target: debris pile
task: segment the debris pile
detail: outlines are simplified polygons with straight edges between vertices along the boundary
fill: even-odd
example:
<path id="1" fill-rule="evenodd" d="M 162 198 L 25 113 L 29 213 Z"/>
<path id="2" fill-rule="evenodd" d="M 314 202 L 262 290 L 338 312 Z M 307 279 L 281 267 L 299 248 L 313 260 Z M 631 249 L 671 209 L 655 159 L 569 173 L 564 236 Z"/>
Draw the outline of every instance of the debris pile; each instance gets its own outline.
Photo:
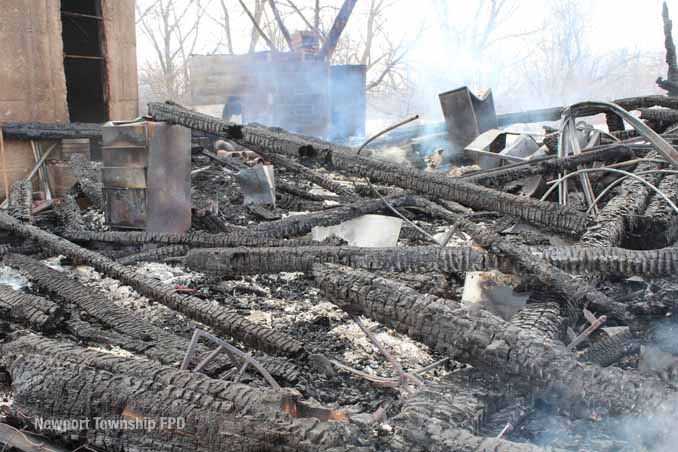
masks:
<path id="1" fill-rule="evenodd" d="M 102 166 L 73 154 L 74 185 L 62 196 L 34 202 L 32 176 L 40 175 L 40 186 L 50 191 L 45 160 L 55 145 L 39 156 L 29 177 L 12 184 L 0 215 L 0 444 L 3 451 L 220 451 L 224 450 L 543 451 L 550 450 L 673 451 L 678 410 L 678 246 L 678 128 L 677 67 L 668 14 L 665 10 L 669 75 L 657 82 L 670 96 L 653 95 L 501 115 L 495 113 L 491 90 L 477 96 L 464 87 L 439 95 L 445 123 L 423 126 L 410 117 L 354 148 L 257 124 L 242 125 L 200 113 L 173 102 L 149 103 L 147 116 L 130 122 L 103 125 L 19 123 L 1 125 L 5 135 L 24 140 L 89 139 L 102 144 Z"/>

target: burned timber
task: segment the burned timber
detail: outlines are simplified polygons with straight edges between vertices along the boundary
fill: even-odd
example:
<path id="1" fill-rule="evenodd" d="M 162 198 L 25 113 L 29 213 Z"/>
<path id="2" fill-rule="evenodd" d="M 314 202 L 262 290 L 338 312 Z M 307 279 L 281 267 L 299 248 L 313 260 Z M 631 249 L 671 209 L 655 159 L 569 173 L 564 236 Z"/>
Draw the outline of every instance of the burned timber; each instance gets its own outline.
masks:
<path id="1" fill-rule="evenodd" d="M 228 450 L 267 451 L 674 451 L 678 413 L 678 127 L 678 67 L 667 8 L 663 16 L 669 73 L 656 83 L 669 94 L 587 102 L 534 111 L 496 114 L 491 94 L 476 95 L 465 87 L 439 94 L 445 123 L 422 128 L 410 117 L 357 145 L 321 139 L 329 118 L 311 118 L 308 134 L 289 132 L 300 124 L 280 110 L 272 118 L 288 128 L 220 119 L 173 101 L 149 103 L 143 117 L 103 123 L 104 113 L 116 111 L 133 118 L 116 84 L 91 123 L 82 112 L 19 120 L 0 122 L 0 177 L 5 196 L 0 215 L 0 451 L 214 452 Z M 293 53 L 232 59 L 227 68 L 235 72 L 242 62 L 279 68 L 298 63 L 303 70 L 324 69 L 356 1 L 346 0 L 323 46 L 311 57 Z M 543 133 L 508 137 L 504 127 L 518 123 L 543 123 Z M 21 174 L 7 170 L 18 149 L 30 149 L 34 159 Z M 431 129 L 449 145 L 423 155 L 416 151 Z M 133 4 L 106 2 L 89 20 Z M 385 157 L 393 148 L 403 151 L 406 163 Z M 234 101 L 223 109 L 236 114 L 242 106 Z M 265 85 L 268 97 L 281 95 L 277 87 Z M 296 38 L 284 30 L 290 49 Z M 285 28 L 273 1 L 276 22 Z M 264 115 L 266 104 L 251 106 Z M 365 127 L 355 120 L 353 133 Z"/>

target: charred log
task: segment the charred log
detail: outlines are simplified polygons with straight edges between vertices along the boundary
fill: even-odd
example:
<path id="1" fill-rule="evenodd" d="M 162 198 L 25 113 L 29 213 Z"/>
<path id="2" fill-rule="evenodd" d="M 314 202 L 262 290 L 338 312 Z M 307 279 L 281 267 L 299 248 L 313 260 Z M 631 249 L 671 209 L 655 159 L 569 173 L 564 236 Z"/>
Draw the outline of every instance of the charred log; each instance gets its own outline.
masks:
<path id="1" fill-rule="evenodd" d="M 97 208 L 101 210 L 104 210 L 103 185 L 101 171 L 93 165 L 92 161 L 86 159 L 83 155 L 77 154 L 72 154 L 70 161 L 73 172 L 76 177 L 79 186 L 86 198 Z"/>
<path id="2" fill-rule="evenodd" d="M 195 297 L 176 293 L 173 287 L 168 287 L 160 282 L 144 276 L 126 267 L 100 255 L 34 227 L 22 225 L 5 214 L 0 213 L 0 227 L 10 230 L 20 235 L 32 238 L 47 248 L 72 259 L 90 265 L 101 272 L 131 286 L 143 295 L 156 299 L 163 304 L 188 316 L 214 328 L 218 331 L 242 341 L 248 345 L 270 352 L 276 352 L 288 354 L 299 354 L 302 349 L 301 344 L 287 335 L 253 324 L 238 314 L 219 305 L 215 302 L 206 301 Z"/>
<path id="3" fill-rule="evenodd" d="M 86 138 L 101 140 L 102 133 L 100 124 L 88 123 L 51 123 L 23 122 L 21 123 L 3 123 L 2 129 L 6 137 L 21 140 L 36 140 L 34 141 Z"/>
<path id="4" fill-rule="evenodd" d="M 640 342 L 630 330 L 619 334 L 607 337 L 598 341 L 585 350 L 578 358 L 581 362 L 587 362 L 596 364 L 602 367 L 607 367 L 616 363 L 626 356 L 640 352 Z"/>
<path id="5" fill-rule="evenodd" d="M 24 223 L 32 223 L 33 196 L 32 183 L 29 179 L 25 181 L 18 181 L 11 185 L 8 201 L 8 214 L 20 221 Z"/>
<path id="6" fill-rule="evenodd" d="M 541 255 L 546 261 L 559 268 L 572 273 L 586 274 L 593 272 L 601 274 L 627 276 L 642 275 L 647 277 L 667 275 L 674 275 L 678 270 L 678 248 L 672 247 L 654 250 L 637 251 L 620 248 L 606 248 L 573 246 L 574 247 L 548 247 L 541 250 L 541 252 L 534 250 L 532 256 Z"/>
<path id="7" fill-rule="evenodd" d="M 664 109 L 658 109 L 655 108 L 651 109 L 640 109 L 640 118 L 643 119 L 656 121 L 660 121 L 668 123 L 673 123 L 678 122 L 678 110 Z"/>
<path id="8" fill-rule="evenodd" d="M 565 318 L 562 314 L 562 308 L 558 303 L 550 302 L 544 302 L 540 303 L 529 303 L 511 318 L 511 324 L 521 329 L 528 331 L 535 331 L 552 340 L 559 341 L 564 337 L 566 326 Z"/>
<path id="9" fill-rule="evenodd" d="M 644 377 L 617 369 L 607 369 L 578 363 L 565 347 L 534 331 L 526 332 L 487 312 L 443 299 L 421 294 L 397 283 L 374 276 L 368 272 L 330 265 L 316 265 L 314 275 L 323 295 L 349 313 L 368 317 L 411 337 L 452 358 L 468 363 L 481 370 L 502 375 L 528 391 L 534 391 L 554 405 L 572 414 L 589 415 L 586 410 L 605 411 L 611 415 L 637 413 L 674 413 L 678 408 L 671 401 L 673 394 L 659 380 Z"/>
<path id="10" fill-rule="evenodd" d="M 478 251 L 469 247 L 460 248 L 444 247 L 370 248 L 317 246 L 311 247 L 277 248 L 247 248 L 199 249 L 189 251 L 185 262 L 191 269 L 218 274 L 225 277 L 233 277 L 251 274 L 290 272 L 311 272 L 314 263 L 333 263 L 373 270 L 404 272 L 428 272 L 437 271 L 447 273 L 470 271 L 478 271 L 499 268 L 506 269 L 505 262 L 489 253 Z"/>
<path id="11" fill-rule="evenodd" d="M 153 351 L 149 353 L 149 349 L 153 348 L 153 344 L 121 334 L 114 330 L 105 330 L 82 320 L 72 319 L 65 322 L 66 329 L 72 335 L 84 343 L 94 345 L 115 346 L 127 351 L 143 355 L 148 354 L 149 357 L 153 355 Z"/>
<path id="12" fill-rule="evenodd" d="M 462 387 L 445 386 L 427 386 L 405 402 L 400 414 L 390 420 L 398 430 L 398 435 L 391 441 L 394 448 L 404 447 L 408 442 L 416 445 L 406 449 L 411 451 L 462 452 L 486 451 L 519 452 L 535 452 L 545 450 L 540 447 L 528 444 L 515 443 L 501 439 L 483 437 L 477 436 L 464 425 L 471 414 L 481 415 L 478 411 L 483 409 L 474 393 Z"/>
<path id="13" fill-rule="evenodd" d="M 173 257 L 184 256 L 189 250 L 188 246 L 182 245 L 169 245 L 171 246 L 160 247 L 152 250 L 144 251 L 124 257 L 118 259 L 117 262 L 123 265 L 131 265 L 142 262 L 162 261 L 167 258 Z"/>
<path id="14" fill-rule="evenodd" d="M 297 246 L 308 246 L 317 243 L 307 239 L 283 239 L 266 237 L 261 235 L 246 232 L 225 234 L 212 234 L 201 232 L 195 232 L 183 234 L 167 233 L 154 233 L 143 231 L 132 231 L 128 232 L 116 231 L 97 232 L 85 231 L 65 231 L 60 234 L 65 238 L 75 242 L 94 242 L 113 243 L 121 245 L 140 245 L 153 243 L 167 245 L 187 245 L 191 247 L 201 247 L 266 246 L 270 247 Z"/>
<path id="15" fill-rule="evenodd" d="M 213 432 L 216 437 L 205 441 L 227 441 L 216 449 L 208 448 L 203 450 L 240 450 L 242 446 L 265 448 L 275 444 L 285 450 L 317 450 L 337 446 L 357 445 L 361 440 L 358 431 L 348 423 L 320 421 L 316 419 L 296 418 L 285 408 L 297 402 L 298 396 L 294 391 L 250 387 L 160 365 L 144 359 L 129 359 L 34 336 L 26 336 L 2 347 L 1 361 L 11 368 L 19 407 L 29 408 L 29 413 L 39 417 L 50 412 L 53 418 L 65 413 L 67 418 L 114 415 L 125 417 L 125 412 L 110 413 L 107 409 L 117 406 L 142 416 L 186 417 L 187 428 L 184 434 L 192 433 L 188 424 L 193 420 L 204 422 L 221 426 L 221 431 Z M 111 396 L 104 401 L 91 387 L 98 382 L 108 382 L 105 392 Z M 73 394 L 67 401 L 68 405 L 57 405 L 59 397 L 45 393 L 50 387 L 54 394 Z M 74 393 L 67 389 L 75 386 L 62 379 L 62 371 L 72 378 L 79 390 Z M 30 386 L 38 382 L 45 382 L 34 389 L 38 391 L 34 396 L 30 394 Z M 164 439 L 168 445 L 175 445 L 176 438 L 169 436 Z M 209 411 L 212 418 L 201 418 L 196 415 Z M 144 404 L 128 396 L 132 395 L 144 399 Z M 45 405 L 39 405 L 39 395 L 45 398 Z M 151 401 L 146 398 L 156 394 L 161 395 Z M 82 412 L 96 407 L 100 412 Z"/>
<path id="16" fill-rule="evenodd" d="M 644 184 L 633 178 L 627 178 L 621 185 L 620 193 L 607 203 L 595 218 L 590 226 L 582 236 L 580 243 L 584 245 L 603 247 L 619 246 L 627 233 L 635 228 L 639 222 L 638 217 L 643 214 L 648 205 L 651 196 L 654 192 Z M 639 176 L 655 186 L 662 180 L 661 172 Z M 656 164 L 644 162 L 638 165 L 636 172 L 656 170 L 660 167 Z M 658 153 L 652 152 L 648 154 L 648 158 L 659 158 Z"/>
<path id="17" fill-rule="evenodd" d="M 678 239 L 678 217 L 675 212 L 667 202 L 661 197 L 655 194 L 652 199 L 644 214 L 639 220 L 636 229 L 630 233 L 627 238 L 633 248 L 642 249 L 651 249 L 664 247 L 673 245 Z M 678 175 L 669 174 L 664 177 L 657 188 L 668 197 L 674 203 L 678 202 Z"/>
<path id="18" fill-rule="evenodd" d="M 82 430 L 76 428 L 63 431 L 47 428 L 43 433 L 78 439 L 95 447 L 125 451 L 137 450 L 203 452 L 229 450 L 263 450 L 273 443 L 282 449 L 313 450 L 356 443 L 358 433 L 345 423 L 307 422 L 305 431 L 288 416 L 284 417 L 279 406 L 266 417 L 256 418 L 243 416 L 233 409 L 233 404 L 223 403 L 185 388 L 154 383 L 146 379 L 115 375 L 104 371 L 36 357 L 14 361 L 11 369 L 15 399 L 12 409 L 15 415 L 29 420 L 38 418 L 87 419 L 97 417 L 103 420 Z M 126 420 L 131 423 L 143 419 L 156 421 L 156 429 L 130 429 L 122 427 L 109 429 L 104 421 Z M 161 428 L 161 418 L 182 418 L 185 422 L 184 428 Z M 260 396 L 251 400 L 252 405 L 264 397 Z M 276 417 L 283 419 L 276 422 Z"/>
<path id="19" fill-rule="evenodd" d="M 116 339 L 118 345 L 122 347 L 125 339 L 135 346 L 131 351 L 137 351 L 166 364 L 180 362 L 188 345 L 188 341 L 178 337 L 142 319 L 132 311 L 114 304 L 103 294 L 94 288 L 85 287 L 77 281 L 30 258 L 19 255 L 8 255 L 4 260 L 5 264 L 22 272 L 34 286 L 67 302 L 76 305 L 87 317 L 94 320 L 111 332 L 109 340 Z M 69 326 L 82 329 L 81 333 L 75 329 L 74 334 L 84 338 L 89 335 L 93 341 L 95 331 L 92 326 L 88 331 L 86 326 L 76 322 Z M 147 347 L 141 347 L 139 343 L 146 343 Z"/>
<path id="20" fill-rule="evenodd" d="M 33 330 L 50 332 L 59 325 L 63 318 L 63 311 L 58 305 L 44 298 L 20 292 L 7 285 L 0 285 L 0 310 L 5 318 L 27 326 Z"/>

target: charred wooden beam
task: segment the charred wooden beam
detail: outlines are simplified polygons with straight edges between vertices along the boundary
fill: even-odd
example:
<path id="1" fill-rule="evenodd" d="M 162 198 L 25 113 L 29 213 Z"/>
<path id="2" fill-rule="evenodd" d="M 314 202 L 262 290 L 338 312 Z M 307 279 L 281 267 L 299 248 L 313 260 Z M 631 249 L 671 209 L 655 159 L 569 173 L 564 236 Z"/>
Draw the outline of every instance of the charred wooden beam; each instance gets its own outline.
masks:
<path id="1" fill-rule="evenodd" d="M 220 135 L 233 140 L 244 146 L 267 153 L 274 153 L 301 158 L 312 158 L 352 175 L 367 177 L 373 180 L 393 185 L 425 195 L 446 200 L 455 201 L 475 209 L 494 211 L 518 217 L 531 223 L 570 233 L 582 232 L 589 220 L 588 216 L 572 209 L 555 204 L 509 194 L 443 176 L 403 167 L 402 166 L 357 155 L 354 150 L 314 139 L 277 130 L 273 131 L 262 127 L 243 127 L 205 115 L 192 112 L 172 104 L 149 103 L 149 114 L 156 119 L 193 128 Z"/>
<path id="2" fill-rule="evenodd" d="M 150 343 L 121 334 L 115 330 L 101 328 L 87 322 L 76 319 L 70 319 L 65 322 L 66 329 L 72 335 L 85 344 L 96 345 L 102 345 L 110 347 L 118 347 L 129 352 L 152 357 L 154 353 L 154 344 Z"/>
<path id="3" fill-rule="evenodd" d="M 172 257 L 184 256 L 189 250 L 188 246 L 182 245 L 171 245 L 150 250 L 144 251 L 117 259 L 117 262 L 124 265 L 132 265 L 141 262 L 146 262 L 161 261 L 167 258 Z"/>
<path id="4" fill-rule="evenodd" d="M 643 108 L 648 108 L 657 106 L 672 109 L 678 109 L 678 98 L 661 95 L 650 95 L 646 96 L 620 99 L 613 102 L 628 111 L 637 110 Z"/>
<path id="5" fill-rule="evenodd" d="M 602 367 L 607 367 L 616 363 L 626 356 L 631 355 L 640 351 L 640 341 L 633 334 L 630 330 L 618 334 L 607 337 L 596 342 L 584 351 L 578 358 L 581 362 L 587 362 L 596 364 Z"/>
<path id="6" fill-rule="evenodd" d="M 536 331 L 548 338 L 557 341 L 561 340 L 564 336 L 566 325 L 565 319 L 562 313 L 562 308 L 559 303 L 551 302 L 537 302 L 528 304 L 511 318 L 511 324 L 526 331 Z"/>
<path id="7" fill-rule="evenodd" d="M 68 139 L 87 138 L 100 140 L 102 136 L 101 125 L 92 123 L 38 123 L 34 122 L 24 123 L 14 122 L 16 123 L 3 123 L 2 127 L 5 137 L 22 140 L 53 140 Z"/>
<path id="8" fill-rule="evenodd" d="M 322 450 L 334 447 L 356 446 L 365 441 L 356 427 L 346 422 L 321 420 L 301 417 L 296 407 L 302 402 L 295 390 L 259 388 L 212 379 L 204 375 L 175 369 L 146 360 L 125 358 L 35 336 L 26 336 L 3 346 L 0 360 L 11 370 L 15 395 L 15 410 L 31 417 L 58 418 L 89 418 L 94 417 L 128 419 L 132 416 L 152 418 L 177 416 L 185 418 L 186 428 L 181 431 L 142 431 L 150 448 L 143 450 L 174 451 L 192 450 L 201 451 L 234 450 L 264 450 L 275 444 L 283 450 Z M 109 446 L 125 440 L 125 432 L 112 431 Z M 95 440 L 105 433 L 86 431 L 92 445 L 100 445 Z M 127 438 L 132 445 L 139 438 Z M 73 395 L 64 399 L 63 394 Z"/>
<path id="9" fill-rule="evenodd" d="M 112 333 L 123 337 L 133 345 L 138 346 L 140 342 L 148 345 L 144 348 L 131 350 L 144 353 L 143 354 L 164 363 L 175 363 L 180 361 L 188 345 L 188 340 L 176 336 L 160 328 L 141 318 L 131 310 L 119 306 L 110 301 L 106 296 L 95 288 L 86 287 L 77 281 L 31 258 L 20 255 L 9 255 L 4 258 L 4 264 L 17 269 L 30 280 L 34 286 L 47 293 L 76 306 L 89 319 L 93 319 Z M 70 326 L 83 328 L 83 338 L 86 332 L 85 325 L 75 323 Z M 118 340 L 117 344 L 123 348 L 123 340 Z"/>
<path id="10" fill-rule="evenodd" d="M 332 263 L 373 270 L 404 272 L 430 272 L 435 271 L 447 273 L 470 271 L 478 271 L 499 268 L 509 270 L 506 266 L 507 260 L 499 258 L 492 254 L 476 250 L 470 247 L 410 247 L 374 248 L 318 246 L 312 247 L 277 248 L 221 248 L 191 250 L 184 261 L 191 269 L 218 274 L 225 277 L 234 277 L 253 274 L 288 272 L 311 272 L 314 263 Z"/>
<path id="11" fill-rule="evenodd" d="M 626 234 L 635 228 L 639 222 L 639 216 L 643 214 L 649 203 L 650 197 L 654 192 L 648 187 L 635 178 L 627 178 L 621 185 L 619 194 L 609 201 L 600 211 L 581 238 L 580 243 L 584 245 L 603 247 L 615 247 L 621 244 Z M 656 186 L 661 180 L 663 175 L 659 173 L 652 173 L 639 176 L 651 184 Z M 636 172 L 657 170 L 660 166 L 655 163 L 643 162 L 637 166 Z M 648 154 L 648 158 L 659 158 L 659 154 L 654 151 Z"/>
<path id="12" fill-rule="evenodd" d="M 549 247 L 539 250 L 531 250 L 530 255 L 540 257 L 553 265 L 570 273 L 587 274 L 592 273 L 627 276 L 641 275 L 647 277 L 672 275 L 678 272 L 678 248 L 672 247 L 654 250 L 631 250 L 620 248 L 574 246 L 570 247 Z"/>
<path id="13" fill-rule="evenodd" d="M 32 183 L 30 180 L 22 180 L 14 183 L 11 185 L 8 201 L 8 214 L 24 223 L 32 223 L 33 196 Z"/>
<path id="14" fill-rule="evenodd" d="M 156 384 L 146 378 L 135 378 L 40 357 L 30 357 L 14 362 L 10 369 L 13 382 L 14 398 L 12 414 L 28 421 L 38 418 L 77 419 L 101 418 L 100 423 L 93 423 L 83 430 L 49 428 L 42 430 L 45 434 L 86 441 L 90 446 L 118 450 L 132 450 L 216 452 L 226 450 L 263 450 L 273 444 L 303 451 L 310 451 L 356 443 L 359 439 L 357 430 L 346 423 L 330 422 L 307 422 L 304 429 L 289 416 L 283 416 L 281 405 L 267 415 L 259 418 L 244 416 L 232 409 L 233 404 L 224 403 L 182 387 Z M 130 429 L 121 426 L 109 428 L 107 422 L 117 421 L 155 421 L 155 428 Z M 184 421 L 183 428 L 163 425 L 161 419 L 180 418 Z M 254 405 L 264 397 L 260 396 L 250 400 Z"/>
<path id="15" fill-rule="evenodd" d="M 661 197 L 655 194 L 652 198 L 643 216 L 639 218 L 635 229 L 628 234 L 627 241 L 631 243 L 633 248 L 650 249 L 665 247 L 673 245 L 678 241 L 678 217 L 675 212 L 667 202 Z M 658 187 L 658 189 L 668 197 L 673 203 L 678 203 L 678 175 L 668 174 L 663 178 Z"/>
<path id="16" fill-rule="evenodd" d="M 590 305 L 616 319 L 627 320 L 627 314 L 626 307 L 612 299 L 585 281 L 575 278 L 534 253 L 529 248 L 499 236 L 496 232 L 488 231 L 467 219 L 461 218 L 456 221 L 460 228 L 470 234 L 476 242 L 495 253 L 501 254 L 511 259 L 515 265 L 533 276 L 546 287 L 550 287 L 559 292 L 566 302 L 566 311 L 569 318 L 572 322 L 578 318 L 583 308 Z"/>
<path id="17" fill-rule="evenodd" d="M 429 196 L 457 202 L 474 209 L 493 211 L 517 217 L 538 225 L 569 233 L 581 232 L 588 222 L 588 216 L 553 203 L 538 201 L 532 198 L 520 197 L 452 178 L 402 167 L 396 164 L 378 161 L 363 157 L 334 153 L 331 161 L 337 168 L 347 172 L 394 185 Z"/>
<path id="18" fill-rule="evenodd" d="M 640 109 L 640 118 L 643 119 L 650 120 L 661 121 L 669 123 L 673 123 L 678 122 L 678 110 L 664 109 L 659 109 L 654 108 L 650 109 Z"/>
<path id="19" fill-rule="evenodd" d="M 92 242 L 113 243 L 121 245 L 140 245 L 153 243 L 167 245 L 187 245 L 191 247 L 206 247 L 261 246 L 276 247 L 291 246 L 308 246 L 319 243 L 308 239 L 285 239 L 273 238 L 247 232 L 223 234 L 211 234 L 198 231 L 184 234 L 174 233 L 155 233 L 143 231 L 131 231 L 127 232 L 119 231 L 96 232 L 90 231 L 64 231 L 59 233 L 64 237 L 74 242 Z"/>
<path id="20" fill-rule="evenodd" d="M 582 165 L 597 162 L 606 162 L 634 158 L 634 152 L 625 145 L 612 145 L 603 147 L 573 156 L 561 159 L 550 157 L 535 160 L 523 163 L 518 163 L 490 170 L 459 177 L 464 181 L 494 187 L 499 187 L 508 182 L 539 174 L 556 174 L 563 171 L 576 169 Z"/>
<path id="21" fill-rule="evenodd" d="M 332 263 L 378 271 L 423 273 L 428 272 L 449 273 L 498 269 L 508 273 L 534 268 L 545 284 L 560 285 L 572 289 L 566 281 L 556 281 L 564 277 L 567 282 L 572 277 L 565 278 L 564 272 L 575 274 L 595 274 L 615 276 L 643 275 L 649 277 L 666 276 L 678 273 L 678 248 L 671 247 L 655 250 L 632 250 L 620 248 L 604 248 L 580 246 L 540 247 L 529 247 L 513 243 L 503 239 L 499 239 L 502 249 L 491 250 L 493 242 L 486 242 L 492 253 L 469 247 L 414 246 L 406 247 L 366 248 L 342 246 L 321 246 L 266 248 L 227 248 L 193 249 L 187 253 L 185 263 L 194 270 L 213 273 L 228 277 L 289 271 L 300 272 L 310 272 L 313 263 Z M 545 268 L 537 270 L 532 262 L 537 262 Z M 583 287 L 575 292 L 593 290 L 589 287 Z M 584 307 L 586 303 L 577 301 L 576 306 Z M 553 276 L 547 277 L 547 271 L 553 271 Z"/>
<path id="22" fill-rule="evenodd" d="M 289 336 L 252 323 L 235 312 L 220 305 L 214 301 L 200 299 L 192 296 L 176 293 L 173 287 L 165 285 L 158 281 L 140 274 L 97 253 L 86 249 L 33 226 L 23 224 L 4 213 L 0 212 L 0 228 L 34 240 L 53 252 L 64 255 L 77 262 L 84 263 L 109 276 L 129 285 L 143 295 L 157 300 L 166 306 L 215 329 L 221 334 L 225 334 L 243 342 L 248 345 L 268 352 L 295 355 L 302 352 L 302 344 Z"/>
<path id="23" fill-rule="evenodd" d="M 633 373 L 580 364 L 564 346 L 534 331 L 524 331 L 485 311 L 428 295 L 423 295 L 405 286 L 377 277 L 368 272 L 327 264 L 314 267 L 314 276 L 323 295 L 344 310 L 355 315 L 363 315 L 409 336 L 454 359 L 466 362 L 481 370 L 506 377 L 526 390 L 535 393 L 567 412 L 587 416 L 593 411 L 613 415 L 649 413 L 674 413 L 678 408 L 672 401 L 673 393 L 658 380 Z"/>
<path id="24" fill-rule="evenodd" d="M 42 297 L 24 293 L 6 285 L 0 285 L 0 312 L 4 312 L 3 317 L 27 326 L 32 329 L 39 331 L 51 331 L 57 327 L 61 322 L 63 318 L 63 311 L 58 305 Z"/>
<path id="25" fill-rule="evenodd" d="M 93 165 L 92 161 L 86 159 L 83 155 L 77 154 L 72 154 L 70 161 L 73 172 L 78 182 L 79 187 L 87 199 L 97 208 L 101 210 L 104 210 L 103 185 L 101 171 Z"/>
<path id="26" fill-rule="evenodd" d="M 478 389 L 452 384 L 442 384 L 440 385 L 428 385 L 412 397 L 406 399 L 400 413 L 391 419 L 390 423 L 397 427 L 397 433 L 391 441 L 393 448 L 398 450 L 404 447 L 410 451 L 433 451 L 437 452 L 450 451 L 473 451 L 488 450 L 511 452 L 532 452 L 545 451 L 541 447 L 520 443 L 515 443 L 501 439 L 478 436 L 477 428 L 485 414 L 486 407 L 478 397 Z"/>

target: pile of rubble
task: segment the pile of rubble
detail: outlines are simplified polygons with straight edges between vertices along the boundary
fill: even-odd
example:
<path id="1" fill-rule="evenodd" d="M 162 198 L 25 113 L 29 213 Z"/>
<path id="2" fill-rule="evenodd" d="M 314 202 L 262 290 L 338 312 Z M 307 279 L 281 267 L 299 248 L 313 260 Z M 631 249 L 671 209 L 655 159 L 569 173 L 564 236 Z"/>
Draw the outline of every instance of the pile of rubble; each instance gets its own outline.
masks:
<path id="1" fill-rule="evenodd" d="M 149 104 L 149 119 L 191 128 L 196 144 L 204 137 L 217 149 L 193 146 L 193 222 L 189 233 L 108 230 L 101 218 L 105 207 L 98 168 L 82 161 L 75 190 L 49 209 L 36 211 L 24 183 L 16 185 L 0 220 L 4 235 L 0 301 L 0 440 L 7 450 L 215 451 L 220 450 L 609 450 L 671 450 L 676 413 L 677 302 L 678 176 L 678 98 L 651 96 L 617 101 L 613 104 L 585 103 L 562 110 L 561 128 L 532 139 L 538 150 L 516 162 L 492 146 L 465 153 L 504 163 L 447 174 L 431 163 L 428 171 L 378 158 L 380 147 L 411 138 L 400 130 L 358 150 L 262 126 L 233 124 L 169 103 Z M 274 205 L 242 203 L 250 187 L 237 174 L 272 163 L 276 167 Z M 575 120 L 605 113 L 609 131 L 601 132 Z M 640 109 L 644 122 L 627 112 Z"/>

